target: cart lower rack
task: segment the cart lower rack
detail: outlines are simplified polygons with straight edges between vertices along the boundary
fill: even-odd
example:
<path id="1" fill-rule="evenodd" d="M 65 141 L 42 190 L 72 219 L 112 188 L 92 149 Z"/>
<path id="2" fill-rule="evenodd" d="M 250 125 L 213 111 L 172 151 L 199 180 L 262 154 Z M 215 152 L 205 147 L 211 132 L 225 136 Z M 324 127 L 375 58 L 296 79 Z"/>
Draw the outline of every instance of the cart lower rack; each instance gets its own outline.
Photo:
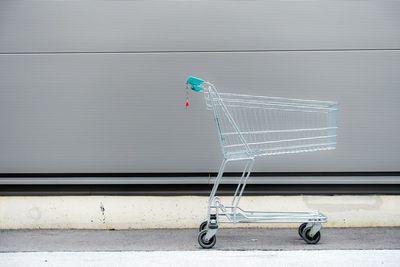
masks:
<path id="1" fill-rule="evenodd" d="M 208 203 L 207 219 L 199 226 L 198 241 L 203 248 L 212 248 L 216 242 L 216 235 L 219 223 L 301 223 L 298 229 L 299 236 L 308 244 L 316 244 L 320 239 L 321 224 L 327 222 L 327 217 L 318 211 L 304 212 L 279 212 L 245 211 L 238 206 L 252 169 L 256 157 L 284 154 L 336 149 L 336 123 L 337 103 L 325 101 L 305 100 L 226 93 L 221 93 L 210 83 L 198 78 L 191 76 L 187 80 L 187 86 L 196 92 L 204 91 L 207 109 L 213 112 L 223 156 L 223 160 L 210 195 Z M 245 161 L 245 167 L 230 205 L 223 205 L 216 195 L 217 190 L 227 163 L 232 161 Z"/>

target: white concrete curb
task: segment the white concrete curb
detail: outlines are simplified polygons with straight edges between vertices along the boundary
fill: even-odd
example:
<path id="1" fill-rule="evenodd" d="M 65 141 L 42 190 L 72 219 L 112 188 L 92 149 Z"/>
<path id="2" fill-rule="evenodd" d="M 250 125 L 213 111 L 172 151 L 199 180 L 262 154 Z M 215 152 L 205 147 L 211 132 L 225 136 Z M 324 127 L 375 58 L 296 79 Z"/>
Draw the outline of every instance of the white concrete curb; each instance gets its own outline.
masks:
<path id="1" fill-rule="evenodd" d="M 196 228 L 205 217 L 207 197 L 185 196 L 170 197 L 142 196 L 57 196 L 35 197 L 10 197 L 0 197 L 0 229 L 139 229 L 162 228 Z M 326 227 L 351 227 L 400 226 L 400 196 L 384 195 L 369 195 L 365 196 L 266 196 L 244 197 L 241 204 L 243 208 L 250 210 L 285 211 L 319 210 L 329 217 Z M 278 224 L 244 225 L 238 223 L 237 227 L 297 227 L 297 225 Z M 228 203 L 228 198 L 222 198 L 222 202 Z M 232 227 L 234 225 L 230 224 L 226 226 Z"/>

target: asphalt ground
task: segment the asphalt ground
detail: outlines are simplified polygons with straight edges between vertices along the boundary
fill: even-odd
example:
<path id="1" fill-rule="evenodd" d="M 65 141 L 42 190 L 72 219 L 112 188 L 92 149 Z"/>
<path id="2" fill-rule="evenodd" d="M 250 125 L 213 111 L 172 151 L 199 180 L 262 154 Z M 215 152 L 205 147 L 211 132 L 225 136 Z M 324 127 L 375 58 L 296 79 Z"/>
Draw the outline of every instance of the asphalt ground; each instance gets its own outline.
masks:
<path id="1" fill-rule="evenodd" d="M 4 230 L 0 231 L 0 252 L 61 252 L 118 251 L 205 251 L 197 244 L 197 229 L 161 229 L 159 230 Z M 274 229 L 240 228 L 220 229 L 217 234 L 217 242 L 212 250 L 223 250 L 246 251 L 254 250 L 267 251 L 325 250 L 400 250 L 400 227 L 390 228 L 322 228 L 321 233 L 321 241 L 315 245 L 306 244 L 299 236 L 296 228 Z"/>

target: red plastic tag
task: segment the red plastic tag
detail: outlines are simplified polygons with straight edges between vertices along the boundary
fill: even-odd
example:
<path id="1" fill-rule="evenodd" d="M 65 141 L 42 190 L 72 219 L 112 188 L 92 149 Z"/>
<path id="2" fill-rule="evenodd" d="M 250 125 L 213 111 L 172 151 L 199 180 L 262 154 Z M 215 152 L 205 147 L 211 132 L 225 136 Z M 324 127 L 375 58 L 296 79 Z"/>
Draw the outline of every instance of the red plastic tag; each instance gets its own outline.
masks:
<path id="1" fill-rule="evenodd" d="M 186 85 L 186 97 L 185 106 L 187 110 L 189 106 L 189 87 L 187 83 Z"/>

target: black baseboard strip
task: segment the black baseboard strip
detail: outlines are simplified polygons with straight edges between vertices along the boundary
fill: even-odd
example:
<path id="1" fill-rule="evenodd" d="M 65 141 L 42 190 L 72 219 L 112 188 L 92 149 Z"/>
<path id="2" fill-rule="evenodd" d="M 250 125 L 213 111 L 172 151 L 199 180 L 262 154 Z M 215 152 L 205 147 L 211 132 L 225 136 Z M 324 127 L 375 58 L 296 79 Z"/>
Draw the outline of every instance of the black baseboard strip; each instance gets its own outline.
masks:
<path id="1" fill-rule="evenodd" d="M 0 185 L 0 196 L 41 196 L 86 195 L 109 195 L 146 196 L 177 196 L 184 195 L 207 196 L 211 189 L 212 185 L 196 184 L 181 185 L 173 184 L 174 185 L 159 184 L 145 185 L 141 184 L 135 185 L 131 184 L 127 185 L 118 184 L 96 185 L 61 185 Z M 260 195 L 356 195 L 379 194 L 385 194 L 396 195 L 400 194 L 400 184 L 339 184 L 268 184 L 251 184 L 246 187 L 245 195 L 251 195 L 255 196 Z M 227 196 L 232 195 L 236 187 L 234 184 L 221 184 L 217 195 Z"/>

